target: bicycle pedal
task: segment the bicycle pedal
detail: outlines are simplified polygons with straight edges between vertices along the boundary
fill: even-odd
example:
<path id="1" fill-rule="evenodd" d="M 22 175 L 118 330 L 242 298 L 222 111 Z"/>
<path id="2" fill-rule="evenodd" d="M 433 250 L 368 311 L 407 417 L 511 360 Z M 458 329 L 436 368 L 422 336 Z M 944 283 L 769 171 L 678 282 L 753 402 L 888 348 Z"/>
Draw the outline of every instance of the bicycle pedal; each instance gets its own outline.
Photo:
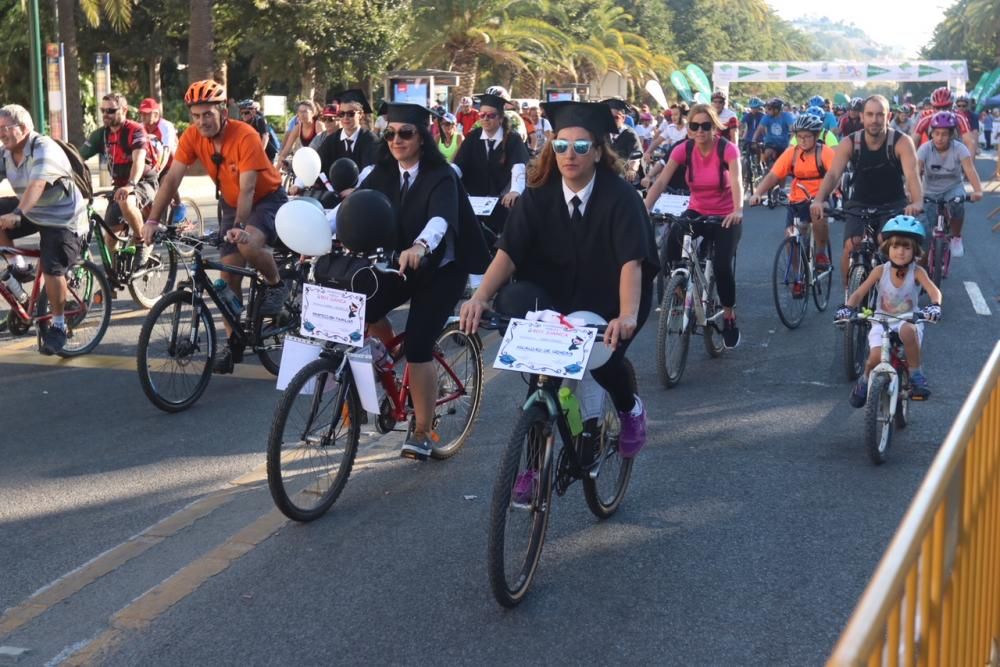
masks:
<path id="1" fill-rule="evenodd" d="M 430 458 L 426 455 L 422 455 L 408 450 L 402 450 L 399 457 L 411 460 L 422 461 L 426 461 Z"/>

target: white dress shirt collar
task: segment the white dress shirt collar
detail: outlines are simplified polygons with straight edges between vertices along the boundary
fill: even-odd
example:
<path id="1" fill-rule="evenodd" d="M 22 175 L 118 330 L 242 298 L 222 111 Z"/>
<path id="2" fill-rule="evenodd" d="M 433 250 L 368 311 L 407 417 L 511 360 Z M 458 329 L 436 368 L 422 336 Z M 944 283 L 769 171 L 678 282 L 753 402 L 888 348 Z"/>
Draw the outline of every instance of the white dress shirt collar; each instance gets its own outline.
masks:
<path id="1" fill-rule="evenodd" d="M 596 169 L 594 175 L 586 186 L 578 192 L 574 192 L 568 185 L 564 178 L 562 181 L 562 188 L 568 211 L 572 216 L 573 208 L 571 201 L 576 196 L 580 201 L 579 209 L 581 214 L 584 214 L 587 205 L 593 191 L 596 178 Z"/>

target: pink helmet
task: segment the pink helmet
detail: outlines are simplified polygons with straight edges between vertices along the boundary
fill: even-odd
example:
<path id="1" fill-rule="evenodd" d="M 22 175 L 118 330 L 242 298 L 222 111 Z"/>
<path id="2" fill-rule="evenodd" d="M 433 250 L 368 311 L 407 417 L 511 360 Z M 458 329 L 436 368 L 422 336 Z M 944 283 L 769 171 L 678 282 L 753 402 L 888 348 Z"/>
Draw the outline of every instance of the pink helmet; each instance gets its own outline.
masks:
<path id="1" fill-rule="evenodd" d="M 956 115 L 950 111 L 939 111 L 934 114 L 931 119 L 930 124 L 930 129 L 944 129 L 955 130 L 958 126 L 958 121 Z"/>

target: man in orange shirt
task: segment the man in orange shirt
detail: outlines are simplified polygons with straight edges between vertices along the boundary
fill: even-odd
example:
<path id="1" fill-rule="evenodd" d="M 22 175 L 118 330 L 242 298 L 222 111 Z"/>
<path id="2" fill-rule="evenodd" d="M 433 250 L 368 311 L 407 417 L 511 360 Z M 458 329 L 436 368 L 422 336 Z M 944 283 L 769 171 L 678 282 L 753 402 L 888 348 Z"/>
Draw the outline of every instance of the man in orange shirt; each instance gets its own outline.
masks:
<path id="1" fill-rule="evenodd" d="M 163 179 L 142 231 L 147 243 L 151 243 L 158 229 L 160 219 L 190 165 L 199 160 L 216 185 L 222 215 L 219 231 L 223 238 L 220 250 L 222 263 L 243 267 L 248 264 L 261 273 L 267 286 L 260 311 L 266 316 L 279 314 L 288 295 L 287 289 L 279 278 L 277 266 L 268 248 L 276 242 L 275 216 L 278 209 L 287 199 L 279 174 L 265 153 L 256 130 L 248 124 L 228 118 L 225 88 L 211 79 L 192 83 L 184 97 L 190 112 L 191 124 L 181 137 L 173 162 Z M 234 363 L 240 360 L 241 353 L 227 348 L 215 362 L 215 372 L 231 372 Z M 222 277 L 238 297 L 242 295 L 241 276 L 223 272 Z"/>
<path id="2" fill-rule="evenodd" d="M 767 192 L 791 175 L 793 179 L 789 197 L 790 204 L 787 208 L 786 235 L 791 235 L 794 219 L 811 220 L 813 237 L 816 250 L 816 270 L 825 272 L 830 266 L 830 259 L 827 250 L 829 239 L 829 227 L 824 216 L 815 217 L 810 214 L 810 204 L 817 195 L 824 176 L 831 166 L 835 151 L 831 147 L 818 142 L 818 136 L 823 130 L 823 119 L 813 115 L 802 113 L 792 128 L 798 143 L 794 146 L 789 146 L 778 158 L 769 172 L 756 187 L 749 200 L 751 206 L 758 205 Z M 804 286 L 795 285 L 793 289 L 796 296 L 804 293 Z"/>

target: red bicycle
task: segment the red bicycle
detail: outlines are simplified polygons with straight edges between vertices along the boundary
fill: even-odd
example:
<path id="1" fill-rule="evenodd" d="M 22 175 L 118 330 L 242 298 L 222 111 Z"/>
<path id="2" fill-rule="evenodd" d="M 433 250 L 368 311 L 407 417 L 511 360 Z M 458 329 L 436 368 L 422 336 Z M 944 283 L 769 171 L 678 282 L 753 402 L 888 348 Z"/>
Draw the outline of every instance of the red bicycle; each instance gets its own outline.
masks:
<path id="1" fill-rule="evenodd" d="M 67 328 L 67 341 L 65 346 L 58 354 L 63 357 L 73 357 L 89 353 L 99 344 L 109 325 L 111 316 L 111 290 L 106 278 L 97 266 L 90 261 L 80 260 L 68 269 L 65 275 L 67 283 L 67 296 L 64 311 Z M 39 266 L 30 291 L 25 293 L 23 289 L 12 290 L 5 280 L 0 282 L 0 294 L 10 307 L 6 319 L 6 327 L 12 334 L 20 336 L 27 333 L 32 325 L 36 325 L 39 351 L 52 319 L 47 295 L 44 289 L 44 277 Z M 40 258 L 40 250 L 1 247 L 0 252 L 0 275 L 9 275 L 7 255 L 17 255 L 32 258 Z"/>
<path id="2" fill-rule="evenodd" d="M 367 418 L 348 356 L 352 349 L 342 344 L 326 343 L 320 357 L 303 367 L 288 384 L 275 410 L 267 448 L 267 477 L 272 498 L 281 512 L 295 521 L 311 521 L 325 513 L 340 495 L 349 477 L 360 441 L 360 426 Z M 478 334 L 469 335 L 459 330 L 457 317 L 452 317 L 438 338 L 432 355 L 437 369 L 437 392 L 432 429 L 432 459 L 446 459 L 457 453 L 468 439 L 481 406 L 483 367 L 482 344 Z M 405 366 L 401 377 L 397 374 L 398 360 L 388 355 L 379 363 L 375 360 L 375 373 L 383 394 L 375 424 L 376 430 L 383 434 L 395 430 L 401 422 L 412 429 L 414 418 L 409 385 L 409 367 Z M 389 350 L 405 349 L 405 332 L 397 335 L 385 346 Z"/>

